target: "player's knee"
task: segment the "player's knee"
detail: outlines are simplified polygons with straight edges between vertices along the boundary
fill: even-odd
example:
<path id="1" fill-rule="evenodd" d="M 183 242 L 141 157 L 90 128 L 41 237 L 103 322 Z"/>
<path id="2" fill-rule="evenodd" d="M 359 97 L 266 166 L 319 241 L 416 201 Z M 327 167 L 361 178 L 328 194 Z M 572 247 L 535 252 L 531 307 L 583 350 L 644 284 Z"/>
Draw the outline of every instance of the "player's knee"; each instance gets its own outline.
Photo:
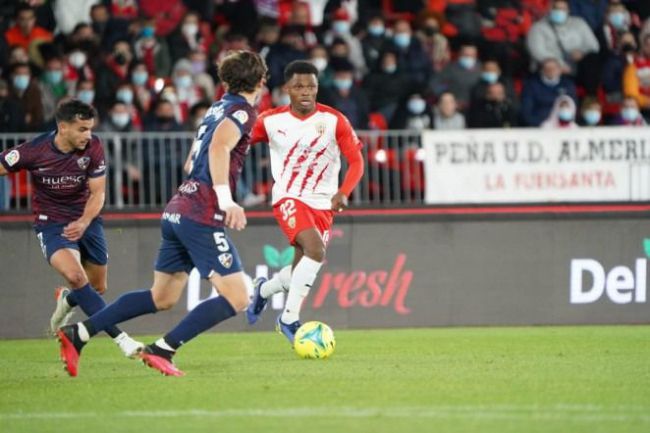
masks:
<path id="1" fill-rule="evenodd" d="M 247 293 L 243 290 L 237 291 L 229 294 L 227 298 L 229 302 L 235 311 L 239 312 L 245 310 L 248 306 L 250 301 Z"/>
<path id="2" fill-rule="evenodd" d="M 107 288 L 105 284 L 97 284 L 93 286 L 95 290 L 98 294 L 102 295 L 106 292 Z"/>
<path id="3" fill-rule="evenodd" d="M 152 297 L 157 310 L 162 311 L 171 309 L 176 303 L 177 300 L 175 298 L 165 295 L 165 293 L 160 293 L 152 290 Z"/>
<path id="4" fill-rule="evenodd" d="M 65 271 L 64 276 L 70 286 L 71 287 L 77 289 L 82 287 L 87 284 L 88 281 L 86 276 L 83 272 L 76 270 L 72 271 L 66 272 Z"/>
<path id="5" fill-rule="evenodd" d="M 304 255 L 315 261 L 319 262 L 323 262 L 325 258 L 326 252 L 324 245 L 316 245 L 304 249 Z"/>

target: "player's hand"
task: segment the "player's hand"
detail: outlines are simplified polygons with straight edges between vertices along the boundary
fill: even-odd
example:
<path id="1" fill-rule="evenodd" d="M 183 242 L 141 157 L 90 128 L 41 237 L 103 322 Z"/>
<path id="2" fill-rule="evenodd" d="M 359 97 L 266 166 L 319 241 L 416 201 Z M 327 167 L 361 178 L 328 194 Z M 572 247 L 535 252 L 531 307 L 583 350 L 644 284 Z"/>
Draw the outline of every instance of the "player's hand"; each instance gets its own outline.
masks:
<path id="1" fill-rule="evenodd" d="M 71 241 L 78 241 L 83 235 L 85 231 L 89 224 L 89 223 L 81 220 L 77 220 L 70 223 L 64 227 L 63 233 L 63 237 Z"/>
<path id="2" fill-rule="evenodd" d="M 235 204 L 224 210 L 226 215 L 225 220 L 226 227 L 240 231 L 246 227 L 247 221 L 244 210 L 241 206 Z"/>
<path id="3" fill-rule="evenodd" d="M 348 199 L 346 195 L 341 192 L 338 192 L 332 197 L 331 202 L 331 209 L 336 212 L 341 212 L 348 207 Z"/>

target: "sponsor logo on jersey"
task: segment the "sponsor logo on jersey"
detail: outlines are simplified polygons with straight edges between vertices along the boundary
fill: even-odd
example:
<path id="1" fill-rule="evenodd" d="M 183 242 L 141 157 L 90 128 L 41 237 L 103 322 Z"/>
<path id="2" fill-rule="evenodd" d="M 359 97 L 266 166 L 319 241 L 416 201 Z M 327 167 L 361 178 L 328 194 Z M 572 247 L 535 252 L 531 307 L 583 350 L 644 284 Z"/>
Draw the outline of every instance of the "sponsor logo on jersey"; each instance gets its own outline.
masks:
<path id="1" fill-rule="evenodd" d="M 198 189 L 199 185 L 198 182 L 194 181 L 187 181 L 181 185 L 178 189 L 179 192 L 186 194 L 191 194 L 195 193 Z"/>
<path id="2" fill-rule="evenodd" d="M 5 160 L 8 165 L 11 166 L 15 165 L 19 160 L 20 159 L 20 155 L 18 151 L 19 150 L 13 150 L 11 151 L 5 155 Z"/>
<path id="3" fill-rule="evenodd" d="M 90 161 L 90 157 L 82 157 L 77 160 L 77 163 L 80 169 L 85 170 L 88 168 Z"/>
<path id="4" fill-rule="evenodd" d="M 98 174 L 104 172 L 106 168 L 105 162 L 106 161 L 102 160 L 99 165 L 93 172 L 93 174 Z"/>
<path id="5" fill-rule="evenodd" d="M 249 116 L 247 112 L 243 110 L 239 110 L 235 112 L 231 115 L 241 124 L 245 124 L 249 118 Z"/>
<path id="6" fill-rule="evenodd" d="M 219 261 L 222 265 L 224 268 L 228 269 L 232 266 L 233 262 L 233 258 L 232 254 L 228 253 L 223 253 L 218 256 Z"/>
<path id="7" fill-rule="evenodd" d="M 181 213 L 172 213 L 164 212 L 161 218 L 175 224 L 180 224 Z"/>
<path id="8" fill-rule="evenodd" d="M 72 175 L 66 175 L 62 176 L 48 177 L 45 176 L 41 178 L 41 183 L 53 187 L 50 189 L 55 189 L 70 188 L 74 187 L 80 184 L 85 181 L 86 177 L 85 175 L 74 176 Z"/>
<path id="9" fill-rule="evenodd" d="M 320 135 L 322 135 L 325 133 L 326 127 L 325 123 L 321 122 L 319 122 L 314 125 L 317 133 Z"/>

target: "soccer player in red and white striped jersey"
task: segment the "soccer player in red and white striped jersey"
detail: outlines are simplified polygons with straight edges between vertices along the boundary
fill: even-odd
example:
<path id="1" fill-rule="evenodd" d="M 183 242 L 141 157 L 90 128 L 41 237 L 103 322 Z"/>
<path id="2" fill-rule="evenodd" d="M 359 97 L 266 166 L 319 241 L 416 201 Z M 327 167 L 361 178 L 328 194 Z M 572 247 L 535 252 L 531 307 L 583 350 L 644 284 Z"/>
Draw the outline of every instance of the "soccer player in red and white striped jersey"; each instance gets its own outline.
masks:
<path id="1" fill-rule="evenodd" d="M 285 86 L 291 104 L 266 111 L 259 116 L 252 130 L 251 143 L 266 142 L 270 146 L 272 176 L 274 180 L 272 199 L 274 214 L 289 243 L 297 249 L 292 269 L 286 266 L 272 280 L 260 279 L 256 281 L 253 301 L 246 312 L 249 323 L 255 323 L 264 309 L 270 296 L 282 290 L 289 292 L 283 313 L 277 320 L 278 329 L 292 342 L 294 334 L 300 326 L 299 314 L 302 302 L 307 295 L 322 265 L 333 219 L 334 213 L 343 211 L 347 206 L 349 196 L 363 175 L 364 167 L 361 151 L 362 144 L 345 116 L 331 107 L 315 102 L 318 91 L 318 72 L 311 62 L 293 61 L 284 70 Z M 341 161 L 341 154 L 347 159 L 348 167 L 342 186 L 338 184 Z"/>

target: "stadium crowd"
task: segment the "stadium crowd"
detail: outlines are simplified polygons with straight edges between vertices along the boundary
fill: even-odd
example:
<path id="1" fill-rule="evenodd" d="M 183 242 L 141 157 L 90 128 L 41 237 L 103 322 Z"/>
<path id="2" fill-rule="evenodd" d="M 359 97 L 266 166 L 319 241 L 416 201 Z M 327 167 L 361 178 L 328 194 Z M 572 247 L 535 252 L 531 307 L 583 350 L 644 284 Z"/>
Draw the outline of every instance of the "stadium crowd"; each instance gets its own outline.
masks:
<path id="1" fill-rule="evenodd" d="M 0 65 L 3 74 L 0 83 L 0 131 L 38 131 L 53 127 L 53 112 L 58 100 L 70 95 L 95 105 L 101 114 L 98 131 L 192 131 L 212 101 L 224 94 L 216 73 L 216 64 L 229 49 L 253 49 L 264 55 L 270 70 L 268 89 L 262 99 L 260 109 L 288 102 L 281 88 L 283 67 L 294 59 L 310 59 L 320 72 L 320 100 L 342 111 L 357 129 L 446 129 L 524 126 L 551 128 L 585 125 L 643 125 L 650 114 L 650 2 L 639 0 L 271 0 L 32 0 L 24 1 L 0 1 Z"/>

